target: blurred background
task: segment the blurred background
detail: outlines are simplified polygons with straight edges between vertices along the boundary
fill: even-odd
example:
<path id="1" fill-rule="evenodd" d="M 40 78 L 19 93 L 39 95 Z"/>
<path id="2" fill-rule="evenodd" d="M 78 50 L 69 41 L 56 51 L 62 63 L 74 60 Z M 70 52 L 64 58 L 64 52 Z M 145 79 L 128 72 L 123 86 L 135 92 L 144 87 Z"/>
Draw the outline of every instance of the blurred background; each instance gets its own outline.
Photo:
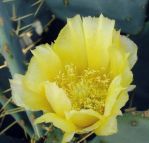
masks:
<path id="1" fill-rule="evenodd" d="M 28 116 L 33 117 L 31 113 L 22 112 L 22 109 L 18 108 L 12 103 L 11 98 L 11 92 L 10 88 L 9 81 L 13 76 L 14 73 L 25 73 L 29 61 L 32 55 L 30 51 L 40 44 L 47 43 L 51 44 L 57 38 L 58 34 L 63 26 L 65 25 L 67 17 L 71 17 L 79 13 L 82 16 L 98 16 L 102 13 L 103 15 L 116 20 L 116 29 L 121 29 L 121 33 L 131 38 L 138 46 L 138 59 L 137 63 L 133 69 L 134 77 L 134 83 L 136 87 L 134 91 L 130 93 L 130 98 L 124 110 L 128 108 L 139 111 L 144 111 L 149 109 L 149 7 L 148 0 L 79 0 L 0 0 L 0 106 L 0 113 L 1 111 L 0 120 L 0 143 L 25 143 L 29 141 L 33 131 L 37 132 L 32 126 L 32 124 L 28 118 Z M 46 138 L 40 138 L 37 142 L 43 142 Z"/>

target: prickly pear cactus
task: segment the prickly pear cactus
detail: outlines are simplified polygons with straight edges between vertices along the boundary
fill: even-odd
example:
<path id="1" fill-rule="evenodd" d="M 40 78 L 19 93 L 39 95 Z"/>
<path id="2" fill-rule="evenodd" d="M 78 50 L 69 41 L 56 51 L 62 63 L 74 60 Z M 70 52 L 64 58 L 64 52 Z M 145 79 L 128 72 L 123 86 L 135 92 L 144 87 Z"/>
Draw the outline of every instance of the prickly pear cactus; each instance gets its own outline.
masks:
<path id="1" fill-rule="evenodd" d="M 12 78 L 15 73 L 24 73 L 26 68 L 26 55 L 25 55 L 30 49 L 30 47 L 33 48 L 35 44 L 30 37 L 31 36 L 28 36 L 31 32 L 38 38 L 47 27 L 48 26 L 48 22 L 51 21 L 51 14 L 47 15 L 43 14 L 43 10 L 39 9 L 42 5 L 44 8 L 44 12 L 46 12 L 45 6 L 44 4 L 39 2 L 37 3 L 33 1 L 9 1 L 3 0 L 5 1 L 0 1 L 0 48 L 1 60 L 4 64 L 0 67 L 2 71 L 1 72 L 3 75 L 4 73 L 7 78 Z M 33 123 L 33 118 L 35 118 L 35 115 L 27 111 L 23 111 L 17 108 L 12 102 L 8 96 L 8 98 L 3 95 L 7 92 L 11 92 L 8 86 L 9 79 L 8 79 L 4 81 L 8 84 L 3 84 L 4 80 L 3 78 L 4 77 L 0 78 L 1 82 L 0 88 L 1 92 L 0 97 L 0 103 L 2 106 L 6 111 L 2 114 L 1 118 L 9 114 L 13 116 L 15 120 L 30 137 L 30 138 L 39 139 L 43 134 L 43 130 Z M 9 72 L 5 70 L 2 69 L 5 68 L 9 69 Z M 8 110 L 12 110 L 11 112 Z"/>
<path id="2" fill-rule="evenodd" d="M 111 136 L 105 137 L 96 137 L 91 141 L 88 142 L 91 143 L 119 143 L 117 142 L 126 143 L 143 143 L 147 143 L 149 139 L 148 138 L 149 126 L 148 121 L 149 123 L 149 117 L 144 117 L 143 111 L 142 113 L 138 113 L 134 112 L 132 113 L 127 113 L 123 116 L 118 118 L 119 132 L 116 134 Z M 147 110 L 146 113 L 148 112 Z M 136 138 L 137 137 L 139 138 Z"/>
<path id="3" fill-rule="evenodd" d="M 56 0 L 52 1 L 50 0 L 46 0 L 46 2 L 51 10 L 59 17 L 65 20 L 66 20 L 66 17 L 71 17 L 77 14 L 80 14 L 84 16 L 99 16 L 101 13 L 108 17 L 112 18 L 116 20 L 117 28 L 122 30 L 123 32 L 131 34 L 136 34 L 140 32 L 144 25 L 144 21 L 146 16 L 146 10 L 148 2 L 148 0 L 124 0 L 126 1 L 118 0 L 106 0 L 108 1 L 100 0 L 93 0 L 95 1 L 87 0 L 62 0 Z"/>
<path id="4" fill-rule="evenodd" d="M 99 16 L 101 13 L 108 17 L 116 20 L 116 28 L 121 30 L 121 32 L 129 36 L 136 42 L 139 47 L 138 57 L 139 59 L 137 64 L 134 68 L 134 73 L 135 83 L 137 87 L 133 94 L 135 95 L 130 94 L 129 107 L 138 106 L 137 110 L 146 110 L 149 108 L 148 87 L 149 75 L 148 77 L 149 63 L 148 59 L 149 55 L 148 45 L 149 27 L 149 14 L 148 10 L 149 4 L 149 0 L 93 0 L 95 1 L 87 0 L 23 0 L 1 0 L 0 3 L 0 142 L 7 142 L 24 143 L 23 141 L 12 137 L 9 137 L 4 133 L 16 124 L 18 124 L 26 134 L 24 138 L 29 137 L 28 139 L 31 143 L 35 142 L 48 143 L 61 143 L 62 140 L 63 132 L 51 125 L 34 125 L 34 119 L 40 115 L 40 112 L 35 113 L 27 111 L 24 109 L 16 106 L 13 102 L 11 96 L 11 91 L 9 83 L 9 79 L 12 78 L 15 73 L 19 73 L 23 74 L 26 72 L 27 66 L 31 56 L 30 50 L 34 49 L 44 38 L 44 34 L 50 31 L 56 31 L 58 24 L 53 28 L 51 24 L 55 19 L 60 23 L 65 23 L 67 17 L 71 17 L 77 14 L 84 16 Z M 149 139 L 148 135 L 149 131 L 149 120 L 148 111 L 145 112 L 141 111 L 139 112 L 135 110 L 134 112 L 126 113 L 122 116 L 118 117 L 118 124 L 119 130 L 117 134 L 106 137 L 97 137 L 94 135 L 81 137 L 81 135 L 76 136 L 72 139 L 72 143 L 79 143 L 83 142 L 92 143 L 148 143 Z M 9 115 L 13 116 L 14 121 L 9 125 L 8 125 L 3 129 L 1 129 L 1 125 L 4 118 Z M 49 43 L 51 43 L 51 39 L 49 39 Z"/>

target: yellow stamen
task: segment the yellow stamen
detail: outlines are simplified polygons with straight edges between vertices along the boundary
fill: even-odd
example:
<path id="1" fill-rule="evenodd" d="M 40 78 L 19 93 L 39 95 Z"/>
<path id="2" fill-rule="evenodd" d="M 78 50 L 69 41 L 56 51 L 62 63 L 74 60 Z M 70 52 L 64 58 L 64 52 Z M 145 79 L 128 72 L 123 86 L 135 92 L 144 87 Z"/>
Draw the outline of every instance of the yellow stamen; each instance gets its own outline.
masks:
<path id="1" fill-rule="evenodd" d="M 88 69 L 84 70 L 81 74 L 78 73 L 75 66 L 73 65 L 66 65 L 64 71 L 59 73 L 55 80 L 56 80 L 57 84 L 66 91 L 67 94 L 71 101 L 73 109 L 77 110 L 84 109 L 92 109 L 99 112 L 99 113 L 103 114 L 104 110 L 106 95 L 107 97 L 107 92 L 111 79 L 110 74 L 106 72 L 104 68 L 99 70 Z"/>

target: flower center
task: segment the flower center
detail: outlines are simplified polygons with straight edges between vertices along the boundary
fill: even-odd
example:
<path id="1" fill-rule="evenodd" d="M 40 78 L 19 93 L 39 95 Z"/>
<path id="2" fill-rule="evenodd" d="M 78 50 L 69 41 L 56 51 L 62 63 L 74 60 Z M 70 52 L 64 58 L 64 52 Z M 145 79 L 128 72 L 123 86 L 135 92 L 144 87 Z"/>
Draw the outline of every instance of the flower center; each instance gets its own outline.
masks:
<path id="1" fill-rule="evenodd" d="M 63 72 L 60 72 L 55 79 L 58 85 L 66 91 L 67 95 L 71 101 L 73 109 L 77 110 L 84 109 L 92 109 L 99 112 L 99 113 L 103 114 L 105 105 L 105 101 L 107 94 L 108 88 L 110 84 L 111 80 L 110 74 L 108 74 L 106 73 L 104 68 L 100 69 L 101 70 L 86 69 L 80 74 L 81 73 L 77 73 L 76 67 L 73 65 L 66 65 Z"/>

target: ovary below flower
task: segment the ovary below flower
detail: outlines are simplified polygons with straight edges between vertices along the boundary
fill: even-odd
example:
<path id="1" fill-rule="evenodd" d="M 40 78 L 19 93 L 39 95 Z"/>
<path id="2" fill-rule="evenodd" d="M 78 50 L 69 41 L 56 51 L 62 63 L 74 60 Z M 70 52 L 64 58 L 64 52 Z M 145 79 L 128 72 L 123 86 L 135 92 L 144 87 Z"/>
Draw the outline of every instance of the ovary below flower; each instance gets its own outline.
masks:
<path id="1" fill-rule="evenodd" d="M 105 18 L 102 14 L 99 18 L 91 17 L 81 17 L 78 15 L 69 19 L 68 18 L 66 26 L 61 31 L 55 42 L 51 46 L 47 44 L 38 46 L 33 52 L 32 50 L 33 55 L 27 71 L 25 75 L 16 74 L 11 82 L 11 84 L 13 99 L 18 106 L 22 106 L 29 110 L 43 110 L 43 115 L 36 120 L 36 123 L 47 122 L 53 123 L 57 127 L 64 131 L 65 133 L 63 140 L 65 142 L 69 141 L 75 133 L 80 133 L 78 134 L 86 133 L 91 131 L 98 135 L 110 135 L 117 132 L 117 124 L 116 117 L 121 113 L 120 109 L 124 106 L 128 99 L 128 89 L 133 78 L 131 70 L 137 59 L 137 47 L 129 38 L 120 35 L 120 31 L 114 30 L 115 21 Z"/>

